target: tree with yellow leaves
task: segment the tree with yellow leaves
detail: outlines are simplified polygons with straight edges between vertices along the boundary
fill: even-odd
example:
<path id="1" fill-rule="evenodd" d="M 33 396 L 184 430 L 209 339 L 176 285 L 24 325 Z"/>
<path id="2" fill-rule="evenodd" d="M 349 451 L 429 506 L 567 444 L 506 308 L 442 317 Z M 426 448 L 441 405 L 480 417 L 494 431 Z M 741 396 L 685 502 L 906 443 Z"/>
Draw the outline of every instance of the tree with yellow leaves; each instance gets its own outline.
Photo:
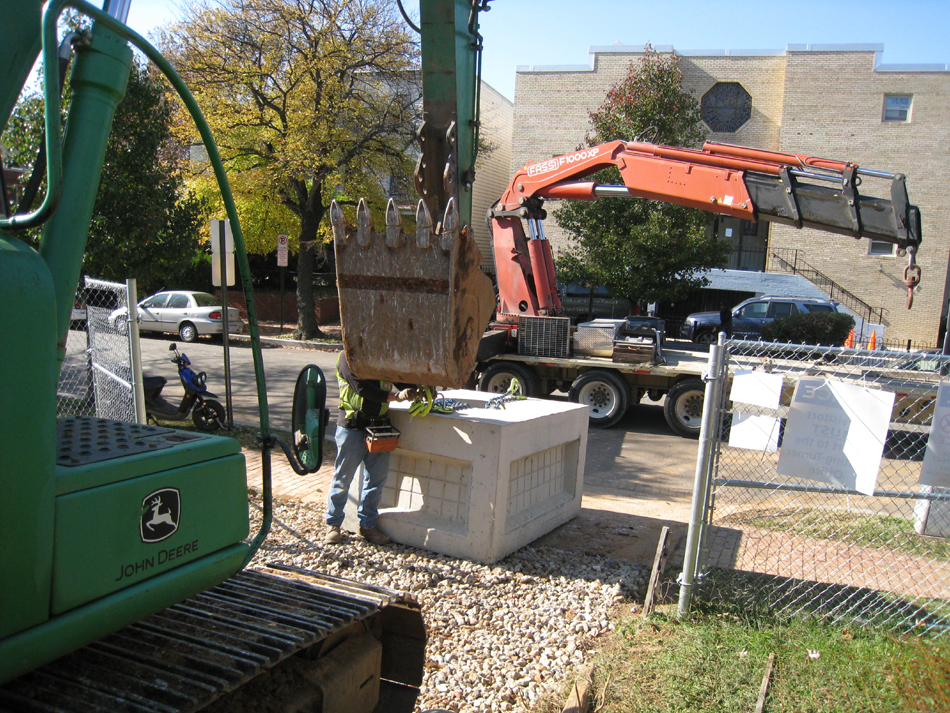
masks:
<path id="1" fill-rule="evenodd" d="M 381 185 L 392 175 L 407 175 L 413 156 L 410 149 L 418 121 L 420 90 L 416 65 L 418 50 L 390 0 L 204 0 L 185 9 L 184 19 L 163 31 L 162 48 L 191 89 L 208 122 L 226 166 L 252 252 L 273 251 L 278 233 L 296 234 L 298 323 L 295 335 L 306 340 L 320 335 L 314 311 L 313 273 L 325 261 L 329 232 L 324 224 L 331 200 L 363 195 L 381 195 Z M 195 164 L 196 171 L 210 174 L 210 166 Z"/>

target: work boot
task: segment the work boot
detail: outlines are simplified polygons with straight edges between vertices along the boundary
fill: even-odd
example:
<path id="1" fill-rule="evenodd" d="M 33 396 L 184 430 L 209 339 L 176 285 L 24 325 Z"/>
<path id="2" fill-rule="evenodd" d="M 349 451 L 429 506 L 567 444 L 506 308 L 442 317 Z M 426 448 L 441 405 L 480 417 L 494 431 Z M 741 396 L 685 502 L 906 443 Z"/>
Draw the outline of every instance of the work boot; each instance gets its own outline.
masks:
<path id="1" fill-rule="evenodd" d="M 364 539 L 373 544 L 382 545 L 390 544 L 393 540 L 377 527 L 366 529 L 360 527 L 359 533 Z"/>
<path id="2" fill-rule="evenodd" d="M 341 544 L 343 539 L 340 526 L 328 526 L 324 539 L 324 544 Z"/>

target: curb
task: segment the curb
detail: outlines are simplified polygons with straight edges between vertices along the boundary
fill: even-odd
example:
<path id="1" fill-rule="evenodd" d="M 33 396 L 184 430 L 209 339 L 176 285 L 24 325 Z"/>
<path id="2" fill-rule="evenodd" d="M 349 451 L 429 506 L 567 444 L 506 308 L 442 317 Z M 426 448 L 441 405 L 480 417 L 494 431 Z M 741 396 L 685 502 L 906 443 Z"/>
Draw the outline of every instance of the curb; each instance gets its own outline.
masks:
<path id="1" fill-rule="evenodd" d="M 272 346 L 289 347 L 317 350 L 338 351 L 343 348 L 342 342 L 311 342 L 277 338 L 278 337 L 260 337 L 261 344 L 267 344 Z M 238 341 L 250 343 L 251 339 L 249 335 L 245 334 L 232 334 L 231 338 Z"/>

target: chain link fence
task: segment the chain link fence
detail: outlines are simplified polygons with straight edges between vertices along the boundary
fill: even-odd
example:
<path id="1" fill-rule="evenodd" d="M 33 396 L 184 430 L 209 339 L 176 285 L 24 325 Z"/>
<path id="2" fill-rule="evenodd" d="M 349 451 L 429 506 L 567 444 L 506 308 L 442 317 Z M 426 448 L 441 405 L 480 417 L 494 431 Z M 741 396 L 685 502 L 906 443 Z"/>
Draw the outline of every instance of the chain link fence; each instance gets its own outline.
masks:
<path id="1" fill-rule="evenodd" d="M 66 341 L 66 353 L 58 385 L 58 417 L 93 415 L 103 418 L 132 422 L 136 421 L 131 382 L 132 364 L 128 331 L 128 290 L 126 285 L 87 278 L 77 291 Z"/>
<path id="2" fill-rule="evenodd" d="M 894 629 L 944 634 L 950 624 L 950 474 L 941 449 L 950 447 L 950 403 L 950 388 L 939 389 L 943 374 L 950 372 L 950 358 L 917 353 L 872 351 L 728 341 L 711 355 L 710 374 L 724 374 L 719 402 L 712 405 L 710 454 L 703 522 L 696 561 L 696 599 L 726 600 L 739 609 L 765 608 L 780 616 L 821 616 L 838 622 L 871 623 Z"/>

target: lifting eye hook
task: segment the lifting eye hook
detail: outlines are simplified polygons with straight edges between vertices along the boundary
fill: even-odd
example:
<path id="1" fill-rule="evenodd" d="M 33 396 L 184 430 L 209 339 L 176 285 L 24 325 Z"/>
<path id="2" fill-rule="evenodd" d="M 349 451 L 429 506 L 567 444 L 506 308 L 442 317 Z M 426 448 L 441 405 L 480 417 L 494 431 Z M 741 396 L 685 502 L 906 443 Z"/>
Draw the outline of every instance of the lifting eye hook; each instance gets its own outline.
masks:
<path id="1" fill-rule="evenodd" d="M 919 284 L 921 277 L 921 268 L 916 264 L 915 257 L 915 251 L 912 249 L 908 249 L 908 265 L 904 268 L 903 281 L 908 288 L 907 299 L 907 308 L 911 309 L 913 302 L 913 298 L 914 288 Z"/>

